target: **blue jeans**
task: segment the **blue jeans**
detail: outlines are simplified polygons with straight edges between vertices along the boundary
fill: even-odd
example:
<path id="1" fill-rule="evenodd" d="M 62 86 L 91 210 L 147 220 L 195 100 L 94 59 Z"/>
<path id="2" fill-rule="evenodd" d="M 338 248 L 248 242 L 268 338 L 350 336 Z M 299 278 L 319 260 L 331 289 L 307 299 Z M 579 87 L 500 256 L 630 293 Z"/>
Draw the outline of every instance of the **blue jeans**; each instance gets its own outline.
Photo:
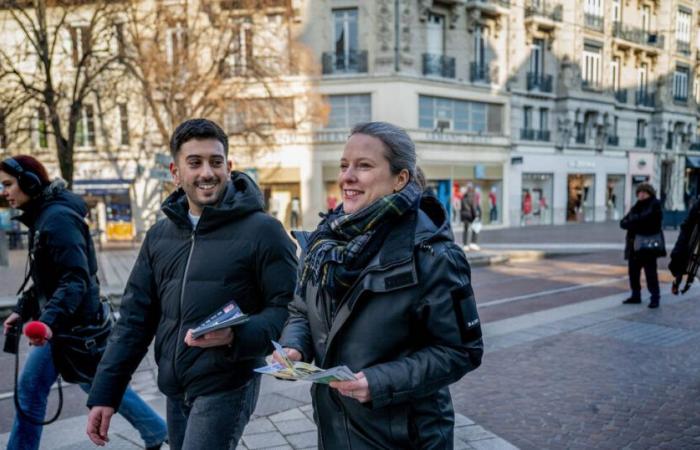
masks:
<path id="1" fill-rule="evenodd" d="M 243 386 L 235 390 L 200 396 L 192 400 L 171 397 L 167 398 L 167 417 L 169 436 L 169 445 L 171 450 L 223 450 L 227 449 L 234 450 L 255 408 L 260 390 L 260 375 L 256 374 L 250 381 Z"/>
<path id="2" fill-rule="evenodd" d="M 37 347 L 32 347 L 18 382 L 18 388 L 19 402 L 22 409 L 27 415 L 37 421 L 45 421 L 46 408 L 51 386 L 56 381 L 58 374 L 52 359 L 51 343 Z M 167 435 L 166 425 L 162 418 L 135 393 L 130 387 L 126 390 L 119 411 L 139 432 L 147 447 L 156 445 L 164 441 Z M 43 426 L 39 425 L 34 425 L 16 414 L 7 449 L 12 450 L 34 450 L 39 448 Z M 90 385 L 86 384 L 79 386 L 86 392 L 90 390 Z"/>

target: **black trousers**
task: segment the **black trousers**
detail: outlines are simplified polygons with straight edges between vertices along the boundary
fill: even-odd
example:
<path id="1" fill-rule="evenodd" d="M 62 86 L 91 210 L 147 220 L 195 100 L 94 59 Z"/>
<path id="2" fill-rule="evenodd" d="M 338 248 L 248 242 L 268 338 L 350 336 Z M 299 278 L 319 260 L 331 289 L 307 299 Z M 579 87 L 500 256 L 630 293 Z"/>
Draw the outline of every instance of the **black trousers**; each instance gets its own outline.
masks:
<path id="1" fill-rule="evenodd" d="M 651 295 L 651 300 L 658 300 L 660 296 L 660 292 L 657 269 L 657 259 L 654 257 L 642 257 L 632 255 L 628 261 L 628 268 L 629 282 L 633 298 L 641 298 L 641 271 L 644 270 L 647 287 Z"/>

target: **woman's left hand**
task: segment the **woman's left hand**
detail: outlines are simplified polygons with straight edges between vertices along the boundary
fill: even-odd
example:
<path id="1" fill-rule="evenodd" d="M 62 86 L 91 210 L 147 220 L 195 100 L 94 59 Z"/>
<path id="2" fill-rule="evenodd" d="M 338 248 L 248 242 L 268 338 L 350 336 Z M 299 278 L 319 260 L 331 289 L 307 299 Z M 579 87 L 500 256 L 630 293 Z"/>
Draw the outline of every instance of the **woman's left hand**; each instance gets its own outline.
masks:
<path id="1" fill-rule="evenodd" d="M 330 382 L 330 387 L 338 390 L 340 394 L 354 399 L 361 403 L 366 403 L 372 400 L 367 380 L 363 372 L 361 371 L 355 374 L 357 380 L 353 381 L 336 381 Z"/>

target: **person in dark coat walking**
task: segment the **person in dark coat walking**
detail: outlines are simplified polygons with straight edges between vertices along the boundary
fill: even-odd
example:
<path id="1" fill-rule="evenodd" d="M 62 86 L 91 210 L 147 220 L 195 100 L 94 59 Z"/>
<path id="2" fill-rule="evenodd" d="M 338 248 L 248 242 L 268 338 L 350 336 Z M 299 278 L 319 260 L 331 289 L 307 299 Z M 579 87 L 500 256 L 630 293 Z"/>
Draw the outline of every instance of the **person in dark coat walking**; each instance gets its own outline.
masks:
<path id="1" fill-rule="evenodd" d="M 626 230 L 625 258 L 628 262 L 628 271 L 631 296 L 622 303 L 627 304 L 641 304 L 641 285 L 640 281 L 642 268 L 644 270 L 647 286 L 651 296 L 649 308 L 655 308 L 659 307 L 660 292 L 657 269 L 657 258 L 665 255 L 665 249 L 660 249 L 659 253 L 653 254 L 635 251 L 634 246 L 635 236 L 640 235 L 650 236 L 655 234 L 662 233 L 662 211 L 661 204 L 656 197 L 653 185 L 646 183 L 642 183 L 636 189 L 637 201 L 628 213 L 622 219 L 620 223 L 621 228 Z"/>
<path id="2" fill-rule="evenodd" d="M 449 220 L 443 207 L 435 197 L 423 194 L 416 180 L 416 158 L 414 144 L 404 130 L 388 123 L 373 122 L 357 125 L 352 131 L 340 162 L 339 184 L 344 202 L 325 217 L 313 233 L 295 233 L 304 254 L 295 298 L 280 342 L 291 360 L 313 361 L 323 369 L 346 364 L 355 374 L 357 381 L 333 382 L 329 385 L 315 384 L 311 387 L 320 448 L 328 450 L 357 449 L 448 449 L 453 447 L 454 413 L 448 386 L 479 366 L 483 352 L 480 324 L 471 283 L 470 268 L 463 250 L 454 243 Z"/>
<path id="3" fill-rule="evenodd" d="M 686 272 L 691 254 L 693 251 L 691 240 L 694 230 L 700 225 L 700 202 L 695 202 L 688 212 L 686 217 L 680 227 L 679 234 L 673 249 L 670 255 L 670 261 L 668 267 L 675 279 L 672 290 L 673 294 L 678 295 L 680 286 L 679 282 Z"/>
<path id="4" fill-rule="evenodd" d="M 86 204 L 81 198 L 65 189 L 65 181 L 58 179 L 51 183 L 43 165 L 32 156 L 19 155 L 0 162 L 0 182 L 2 186 L 2 196 L 7 199 L 11 207 L 20 209 L 23 214 L 15 219 L 29 227 L 29 247 L 33 297 L 24 297 L 4 323 L 5 335 L 12 328 L 31 319 L 38 320 L 45 325 L 45 339 L 37 338 L 31 339 L 32 346 L 18 382 L 18 399 L 21 409 L 30 419 L 21 414 L 16 415 L 7 449 L 39 449 L 43 426 L 36 423 L 44 421 L 47 403 L 51 387 L 59 375 L 57 365 L 66 361 L 55 348 L 54 335 L 68 335 L 75 326 L 99 324 L 101 312 L 95 250 L 85 218 L 88 212 Z M 133 391 L 125 386 L 122 401 L 123 407 L 120 412 L 138 430 L 148 449 L 158 449 L 166 438 L 166 425 L 162 418 Z M 80 384 L 83 390 L 89 390 L 89 384 Z M 102 356 L 96 353 L 94 364 Z"/>
<path id="5" fill-rule="evenodd" d="M 191 119 L 178 126 L 171 139 L 172 175 L 179 188 L 164 203 L 162 209 L 166 217 L 158 222 L 148 231 L 125 289 L 119 319 L 100 365 L 87 403 L 90 408 L 87 432 L 94 444 L 105 445 L 111 416 L 119 406 L 119 398 L 131 375 L 145 354 L 154 335 L 159 389 L 167 396 L 167 417 L 170 449 L 216 449 L 235 448 L 256 405 L 261 379 L 252 369 L 264 364 L 264 358 L 272 349 L 271 340 L 278 338 L 288 314 L 287 307 L 293 297 L 296 275 L 295 247 L 280 222 L 264 212 L 263 196 L 251 178 L 241 172 L 233 171 L 227 158 L 228 138 L 220 127 L 207 119 Z M 190 331 L 233 300 L 251 317 L 246 323 L 208 333 L 194 340 Z"/>
<path id="6" fill-rule="evenodd" d="M 472 250 L 479 250 L 480 248 L 477 244 L 478 234 L 472 228 L 472 223 L 479 219 L 479 212 L 475 198 L 475 194 L 473 186 L 471 184 L 466 187 L 461 200 L 460 217 L 463 224 L 463 239 L 462 239 L 465 249 Z"/>

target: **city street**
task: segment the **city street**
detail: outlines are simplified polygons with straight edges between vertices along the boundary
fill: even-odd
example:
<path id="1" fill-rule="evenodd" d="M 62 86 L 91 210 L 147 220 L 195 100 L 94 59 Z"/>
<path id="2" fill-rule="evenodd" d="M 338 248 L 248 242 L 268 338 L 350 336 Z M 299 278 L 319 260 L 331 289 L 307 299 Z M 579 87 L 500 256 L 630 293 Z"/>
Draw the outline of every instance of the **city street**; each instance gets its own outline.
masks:
<path id="1" fill-rule="evenodd" d="M 486 351 L 482 367 L 452 386 L 455 409 L 458 414 L 457 448 L 585 449 L 602 448 L 692 448 L 700 445 L 700 415 L 696 406 L 700 398 L 700 382 L 697 374 L 700 358 L 694 350 L 700 342 L 700 292 L 696 286 L 684 297 L 671 297 L 666 259 L 659 260 L 663 294 L 660 310 L 647 309 L 648 294 L 643 292 L 643 305 L 620 305 L 627 294 L 626 265 L 619 246 L 622 233 L 613 226 L 593 224 L 588 226 L 556 227 L 549 231 L 495 231 L 483 233 L 483 250 L 500 247 L 559 249 L 569 240 L 571 249 L 576 247 L 576 236 L 583 230 L 588 239 L 578 239 L 578 244 L 587 244 L 589 251 L 551 253 L 544 259 L 508 262 L 472 268 L 473 284 L 484 328 Z M 245 448 L 314 448 L 315 441 L 310 419 L 308 385 L 266 380 L 253 424 L 244 440 Z M 47 427 L 46 436 L 58 436 L 70 429 L 79 448 L 92 448 L 88 442 L 79 442 L 84 424 L 85 394 L 75 386 L 68 386 L 60 426 Z M 0 358 L 0 446 L 8 438 L 14 407 L 12 401 L 12 358 L 4 353 Z M 146 360 L 135 377 L 135 387 L 162 412 L 164 402 L 154 385 L 155 368 L 150 360 Z M 123 420 L 110 448 L 134 448 L 139 439 Z M 100 257 L 103 264 L 108 255 L 117 267 L 133 256 L 134 251 L 103 252 Z M 45 439 L 43 449 L 78 448 L 61 440 Z M 110 269 L 104 276 L 117 280 L 122 269 Z M 281 427 L 278 422 L 302 426 L 297 430 Z M 676 232 L 666 231 L 668 243 L 675 241 Z"/>

